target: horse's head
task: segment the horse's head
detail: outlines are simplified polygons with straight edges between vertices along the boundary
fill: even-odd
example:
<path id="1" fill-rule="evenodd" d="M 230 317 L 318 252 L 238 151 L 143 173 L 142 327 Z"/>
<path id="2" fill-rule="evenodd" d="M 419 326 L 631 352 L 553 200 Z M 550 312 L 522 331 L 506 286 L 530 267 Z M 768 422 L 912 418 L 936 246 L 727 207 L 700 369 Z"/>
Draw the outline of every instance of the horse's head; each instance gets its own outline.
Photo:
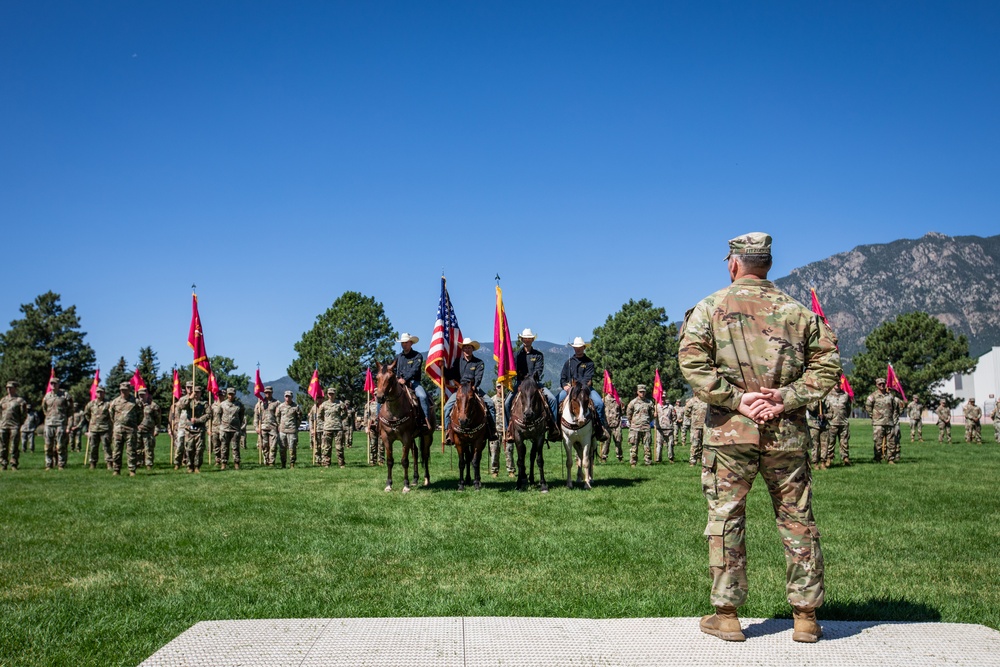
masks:
<path id="1" fill-rule="evenodd" d="M 548 407 L 544 405 L 540 395 L 538 385 L 533 376 L 529 376 L 519 384 L 516 402 L 520 407 L 521 418 L 523 422 L 529 423 L 535 420 Z M 512 414 L 514 409 L 512 405 Z"/>
<path id="2" fill-rule="evenodd" d="M 456 394 L 456 402 L 452 414 L 454 419 L 462 430 L 469 430 L 485 419 L 485 409 L 477 393 L 470 382 L 466 381 L 462 383 Z"/>
<path id="3" fill-rule="evenodd" d="M 378 402 L 383 403 L 387 396 L 394 396 L 398 386 L 395 375 L 396 362 L 394 359 L 391 363 L 385 364 L 377 362 L 377 372 L 375 381 L 376 387 L 375 393 Z"/>
<path id="4" fill-rule="evenodd" d="M 572 417 L 572 422 L 577 423 L 585 421 L 589 417 L 591 410 L 591 405 L 590 390 L 578 381 L 574 381 L 566 400 L 566 405 Z"/>

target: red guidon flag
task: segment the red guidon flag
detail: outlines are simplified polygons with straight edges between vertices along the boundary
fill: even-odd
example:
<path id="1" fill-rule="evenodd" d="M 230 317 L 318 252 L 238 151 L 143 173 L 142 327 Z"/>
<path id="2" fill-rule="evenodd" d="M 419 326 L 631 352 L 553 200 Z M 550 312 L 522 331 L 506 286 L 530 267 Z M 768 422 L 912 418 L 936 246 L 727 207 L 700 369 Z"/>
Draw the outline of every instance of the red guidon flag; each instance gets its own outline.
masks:
<path id="1" fill-rule="evenodd" d="M 54 365 L 52 365 L 50 372 L 50 377 L 47 383 L 47 386 L 45 394 L 51 393 L 53 389 L 52 388 L 52 382 L 55 378 Z"/>
<path id="2" fill-rule="evenodd" d="M 95 372 L 95 373 L 90 390 L 90 400 L 96 400 L 97 394 L 98 389 L 100 384 L 100 370 L 99 365 Z"/>
<path id="3" fill-rule="evenodd" d="M 194 366 L 200 368 L 207 373 L 211 370 L 205 344 L 203 331 L 198 308 L 198 299 L 196 294 L 192 294 L 192 317 L 189 331 L 188 344 L 192 349 L 194 354 L 193 361 Z"/>
<path id="4" fill-rule="evenodd" d="M 173 380 L 172 382 L 173 390 L 172 394 L 174 399 L 180 399 L 183 395 L 183 391 L 177 369 L 173 369 Z"/>
<path id="5" fill-rule="evenodd" d="M 318 401 L 323 397 L 324 393 L 318 375 L 318 365 L 314 370 L 314 372 L 311 378 L 307 389 L 307 393 L 314 401 Z M 255 385 L 255 391 L 256 389 L 256 383 Z"/>
<path id="6" fill-rule="evenodd" d="M 613 384 L 609 371 L 605 369 L 604 371 L 603 392 L 606 395 L 610 394 L 619 406 L 621 403 L 619 396 Z"/>
<path id="7" fill-rule="evenodd" d="M 895 391 L 900 394 L 904 401 L 907 401 L 906 396 L 902 386 L 896 374 L 895 373 L 891 363 L 887 364 L 886 379 L 886 388 Z"/>
<path id="8" fill-rule="evenodd" d="M 264 400 L 264 386 L 260 376 L 259 367 L 256 371 L 254 386 L 254 395 L 260 400 Z"/>
<path id="9" fill-rule="evenodd" d="M 824 313 L 814 289 L 810 287 L 811 297 L 811 310 L 817 315 L 829 326 L 829 323 Z"/>
<path id="10" fill-rule="evenodd" d="M 213 371 L 209 370 L 208 382 L 207 383 L 208 387 L 208 391 L 215 400 L 218 401 L 220 392 L 219 386 L 215 377 Z"/>
<path id="11" fill-rule="evenodd" d="M 364 383 L 364 391 L 367 393 L 373 393 L 375 390 L 375 385 L 371 371 L 369 366 L 366 370 L 366 375 Z"/>
<path id="12" fill-rule="evenodd" d="M 136 368 L 132 377 L 130 380 L 130 383 L 136 393 L 141 389 L 145 389 L 146 386 L 142 378 L 138 368 Z"/>
<path id="13" fill-rule="evenodd" d="M 652 396 L 655 403 L 662 404 L 663 394 L 663 388 L 658 368 L 655 373 L 653 388 L 653 394 Z"/>
<path id="14" fill-rule="evenodd" d="M 852 400 L 854 399 L 854 393 L 846 375 L 842 374 L 840 380 L 840 386 L 843 391 L 849 395 Z"/>

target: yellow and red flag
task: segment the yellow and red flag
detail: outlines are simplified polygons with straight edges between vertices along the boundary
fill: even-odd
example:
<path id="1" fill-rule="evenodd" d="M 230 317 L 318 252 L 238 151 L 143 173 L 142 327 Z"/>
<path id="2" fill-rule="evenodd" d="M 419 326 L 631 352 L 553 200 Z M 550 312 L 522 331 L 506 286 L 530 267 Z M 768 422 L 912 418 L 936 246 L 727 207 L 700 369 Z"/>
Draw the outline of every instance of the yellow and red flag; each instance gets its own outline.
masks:
<path id="1" fill-rule="evenodd" d="M 663 388 L 658 368 L 655 373 L 653 388 L 653 394 L 652 396 L 656 404 L 662 404 L 663 394 Z"/>
<path id="2" fill-rule="evenodd" d="M 90 396 L 91 400 L 95 400 L 97 396 L 97 392 L 100 384 L 100 369 L 98 365 L 90 389 Z"/>
<path id="3" fill-rule="evenodd" d="M 840 386 L 843 391 L 849 395 L 852 400 L 854 399 L 854 393 L 846 375 L 842 374 L 840 380 Z"/>
<path id="4" fill-rule="evenodd" d="M 183 396 L 183 392 L 178 372 L 176 368 L 173 371 L 173 390 L 172 394 L 174 399 L 179 399 Z"/>
<path id="5" fill-rule="evenodd" d="M 904 390 L 896 374 L 895 373 L 891 363 L 888 362 L 886 374 L 886 388 L 896 391 L 900 394 L 905 402 L 907 399 Z"/>
<path id="6" fill-rule="evenodd" d="M 194 366 L 200 368 L 207 373 L 211 370 L 205 344 L 203 331 L 198 308 L 198 299 L 196 294 L 192 294 L 192 317 L 189 331 L 188 344 L 192 349 L 194 354 L 193 361 Z"/>
<path id="7" fill-rule="evenodd" d="M 208 391 L 215 400 L 218 401 L 220 392 L 219 386 L 215 377 L 213 371 L 209 370 L 207 385 Z"/>
<path id="8" fill-rule="evenodd" d="M 257 368 L 255 377 L 254 386 L 254 395 L 260 400 L 264 400 L 264 386 L 261 379 L 260 375 L 259 368 Z"/>
<path id="9" fill-rule="evenodd" d="M 314 401 L 319 401 L 324 395 L 324 393 L 318 375 L 318 365 L 317 365 L 311 378 L 308 386 L 307 393 Z M 367 386 L 367 379 L 366 381 L 366 388 Z M 256 383 L 255 385 L 255 391 L 256 389 Z"/>
<path id="10" fill-rule="evenodd" d="M 619 396 L 613 384 L 609 371 L 605 369 L 604 371 L 603 392 L 606 395 L 610 394 L 619 406 L 621 403 Z"/>
<path id="11" fill-rule="evenodd" d="M 139 390 L 146 388 L 146 386 L 137 367 L 134 372 L 133 376 L 130 380 L 130 383 L 133 388 L 134 392 L 138 393 Z"/>
<path id="12" fill-rule="evenodd" d="M 508 391 L 512 389 L 513 380 L 516 376 L 515 358 L 506 315 L 503 304 L 501 288 L 497 284 L 496 288 L 496 305 L 494 326 L 493 357 L 497 363 L 498 383 L 502 383 Z"/>
<path id="13" fill-rule="evenodd" d="M 370 368 L 369 366 L 366 370 L 366 375 L 364 385 L 364 391 L 369 394 L 375 391 L 376 388 Z"/>
<path id="14" fill-rule="evenodd" d="M 46 395 L 52 392 L 52 382 L 55 378 L 54 364 L 52 365 L 50 371 L 50 377 L 47 383 L 47 387 L 45 393 Z"/>

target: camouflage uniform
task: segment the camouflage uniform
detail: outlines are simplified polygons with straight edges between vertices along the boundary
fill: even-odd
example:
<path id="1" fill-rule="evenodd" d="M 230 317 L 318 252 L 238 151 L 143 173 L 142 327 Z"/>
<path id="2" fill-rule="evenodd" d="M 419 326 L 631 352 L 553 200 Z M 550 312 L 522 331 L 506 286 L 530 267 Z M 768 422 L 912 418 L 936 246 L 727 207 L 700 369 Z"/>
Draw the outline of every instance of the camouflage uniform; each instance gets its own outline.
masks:
<path id="1" fill-rule="evenodd" d="M 994 434 L 996 443 L 1000 443 L 1000 424 L 997 423 L 1000 421 L 1000 399 L 995 404 L 990 416 L 994 426 Z"/>
<path id="2" fill-rule="evenodd" d="M 506 465 L 506 470 L 509 475 L 514 472 L 513 463 L 513 442 L 507 442 L 503 433 L 500 433 L 498 439 L 489 441 L 489 451 L 490 473 L 496 476 L 499 472 L 499 458 L 501 443 L 503 443 L 503 447 Z M 495 393 L 492 399 L 496 411 L 498 415 L 504 415 L 504 401 L 500 400 L 500 393 Z M 507 426 L 506 422 L 504 430 Z"/>
<path id="3" fill-rule="evenodd" d="M 62 470 L 66 465 L 68 453 L 68 435 L 70 424 L 74 410 L 72 399 L 66 391 L 54 387 L 43 399 L 42 410 L 45 417 L 45 469 L 47 470 L 55 466 Z"/>
<path id="4" fill-rule="evenodd" d="M 688 403 L 691 409 L 690 414 L 690 433 L 691 445 L 689 463 L 694 466 L 701 460 L 703 451 L 703 445 L 705 437 L 705 427 L 707 419 L 708 404 L 694 396 Z"/>
<path id="5" fill-rule="evenodd" d="M 884 457 L 888 462 L 899 462 L 900 454 L 899 444 L 895 437 L 895 429 L 898 425 L 898 417 L 902 408 L 901 400 L 892 392 L 885 390 L 876 390 L 866 400 L 866 410 L 871 417 L 873 427 L 874 461 L 881 462 Z"/>
<path id="6" fill-rule="evenodd" d="M 367 403 L 367 422 L 365 425 L 369 440 L 369 446 L 368 459 L 369 465 L 379 465 L 383 464 L 385 459 L 384 452 L 384 445 L 378 435 L 378 405 L 377 401 L 373 399 Z"/>
<path id="7" fill-rule="evenodd" d="M 15 394 L 14 396 L 7 395 L 0 399 L 0 468 L 6 470 L 9 464 L 15 471 L 18 467 L 20 448 L 19 431 L 27 419 L 28 411 L 28 404 L 23 398 Z M 17 384 L 12 382 L 7 385 L 16 389 Z"/>
<path id="8" fill-rule="evenodd" d="M 942 443 L 946 439 L 949 444 L 952 443 L 951 432 L 951 409 L 942 402 L 935 411 L 937 418 L 937 424 L 939 431 L 938 443 Z"/>
<path id="9" fill-rule="evenodd" d="M 922 416 L 924 407 L 916 398 L 907 406 L 906 410 L 910 423 L 910 442 L 912 443 L 916 441 L 923 442 L 922 431 Z"/>
<path id="10" fill-rule="evenodd" d="M 681 438 L 678 442 L 681 444 L 690 444 L 691 428 L 691 417 L 693 406 L 693 399 L 689 399 L 685 404 L 684 408 L 681 413 Z"/>
<path id="11" fill-rule="evenodd" d="M 70 438 L 70 445 L 69 447 L 71 452 L 78 451 L 82 451 L 82 428 L 85 421 L 84 410 L 78 410 L 73 416 L 71 421 Z"/>
<path id="12" fill-rule="evenodd" d="M 831 391 L 824 400 L 825 412 L 829 420 L 825 450 L 826 456 L 825 463 L 831 463 L 834 447 L 839 439 L 840 457 L 845 464 L 850 464 L 849 454 L 850 436 L 850 428 L 849 421 L 851 410 L 851 397 L 844 391 Z"/>
<path id="13" fill-rule="evenodd" d="M 208 405 L 206 401 L 200 398 L 200 391 L 191 396 L 186 396 L 178 401 L 178 430 L 183 433 L 182 440 L 184 448 L 184 455 L 189 472 L 199 471 L 204 459 L 205 437 L 205 431 L 209 418 Z M 179 452 L 175 459 L 175 465 L 178 465 Z"/>
<path id="14" fill-rule="evenodd" d="M 637 396 L 628 403 L 626 410 L 626 418 L 629 423 L 630 465 L 635 466 L 637 462 L 638 450 L 640 443 L 643 447 L 645 465 L 652 465 L 651 438 L 651 431 L 650 424 L 655 418 L 655 404 L 649 399 L 644 396 Z"/>
<path id="15" fill-rule="evenodd" d="M 279 403 L 272 398 L 266 398 L 257 402 L 254 411 L 254 421 L 258 435 L 258 445 L 260 449 L 264 464 L 268 466 L 273 466 L 277 447 L 277 420 L 275 416 L 275 411 Z"/>
<path id="16" fill-rule="evenodd" d="M 675 414 L 673 405 L 668 402 L 656 406 L 656 432 L 655 459 L 657 463 L 662 462 L 663 445 L 665 441 L 667 445 L 667 457 L 669 462 L 674 462 L 675 455 L 674 450 L 674 436 Z"/>
<path id="17" fill-rule="evenodd" d="M 138 428 L 139 445 L 144 457 L 144 464 L 149 470 L 154 465 L 156 440 L 161 421 L 161 409 L 155 401 L 147 401 L 142 398 L 148 395 L 140 391 L 142 414 L 142 418 Z"/>
<path id="18" fill-rule="evenodd" d="M 125 453 L 127 466 L 130 473 L 134 473 L 139 463 L 139 452 L 137 430 L 143 416 L 143 410 L 132 397 L 119 395 L 111 403 L 109 407 L 109 414 L 113 422 L 112 456 L 111 460 L 114 473 L 118 474 L 122 466 L 123 450 Z"/>
<path id="19" fill-rule="evenodd" d="M 683 445 L 682 432 L 682 427 L 684 407 L 678 399 L 674 405 L 674 441 L 676 445 Z"/>
<path id="20" fill-rule="evenodd" d="M 210 407 L 211 418 L 210 439 L 213 459 L 216 464 L 220 462 L 221 444 L 221 424 L 222 414 L 221 401 L 217 400 Z"/>
<path id="21" fill-rule="evenodd" d="M 104 389 L 97 393 L 97 397 L 89 402 L 84 409 L 85 417 L 88 423 L 87 444 L 87 452 L 86 459 L 91 467 L 95 467 L 98 460 L 98 450 L 103 448 L 105 466 L 110 470 L 112 466 L 111 437 L 112 424 L 109 411 L 110 402 L 104 399 Z"/>
<path id="22" fill-rule="evenodd" d="M 309 427 L 310 446 L 312 453 L 312 460 L 313 464 L 318 464 L 319 460 L 320 446 L 320 437 L 321 429 L 318 423 L 318 414 L 320 402 L 314 399 L 313 404 L 307 416 Z"/>
<path id="23" fill-rule="evenodd" d="M 343 468 L 345 464 L 342 433 L 345 427 L 344 421 L 347 417 L 346 407 L 342 401 L 336 400 L 335 394 L 329 390 L 327 393 L 327 400 L 321 404 L 317 415 L 318 422 L 322 429 L 322 436 L 320 458 L 320 465 L 324 467 L 330 467 L 332 450 L 335 446 L 339 466 Z"/>
<path id="24" fill-rule="evenodd" d="M 29 451 L 34 452 L 35 447 L 34 443 L 36 430 L 38 425 L 37 414 L 34 410 L 29 410 L 26 420 L 21 429 L 21 448 L 23 452 Z"/>
<path id="25" fill-rule="evenodd" d="M 818 400 L 808 405 L 806 412 L 806 420 L 809 431 L 811 447 L 810 452 L 810 459 L 813 465 L 815 466 L 823 463 L 831 458 L 828 454 L 826 444 L 826 437 L 827 423 L 826 416 L 822 413 L 821 402 Z"/>
<path id="26" fill-rule="evenodd" d="M 811 474 L 807 457 L 808 437 L 804 406 L 829 392 L 841 374 L 835 336 L 816 315 L 764 279 L 743 277 L 701 301 L 689 314 L 682 329 L 679 353 L 680 369 L 696 395 L 711 405 L 705 428 L 706 440 L 702 461 L 702 486 L 710 509 L 705 533 L 709 543 L 709 563 L 713 580 L 711 600 L 715 607 L 738 607 L 746 601 L 745 500 L 758 471 L 765 479 L 785 549 L 787 601 L 796 609 L 806 611 L 821 606 L 824 596 L 822 552 L 811 506 Z M 774 420 L 759 425 L 737 411 L 744 393 L 764 388 L 780 388 L 784 409 Z"/>
<path id="27" fill-rule="evenodd" d="M 353 438 L 355 429 L 356 415 L 356 411 L 349 400 L 345 400 L 347 411 L 346 427 L 344 436 L 347 448 L 353 448 Z"/>
<path id="28" fill-rule="evenodd" d="M 970 399 L 963 411 L 965 418 L 965 442 L 972 443 L 982 444 L 981 429 L 981 423 L 982 411 L 980 407 L 974 403 L 974 399 Z"/>
<path id="29" fill-rule="evenodd" d="M 297 458 L 298 428 L 303 416 L 300 408 L 294 401 L 290 404 L 283 402 L 277 406 L 275 413 L 278 423 L 279 443 L 281 466 L 284 468 L 290 451 L 290 465 L 294 468 Z"/>
<path id="30" fill-rule="evenodd" d="M 246 420 L 245 406 L 235 396 L 235 392 L 227 392 L 227 398 L 219 403 L 220 407 L 220 448 L 218 460 L 221 467 L 227 466 L 231 451 L 236 469 L 239 469 L 241 462 L 240 437 L 245 428 Z"/>
<path id="31" fill-rule="evenodd" d="M 622 419 L 621 406 L 611 393 L 604 395 L 605 409 L 605 414 L 609 427 L 609 438 L 601 444 L 600 459 L 602 462 L 606 462 L 609 455 L 612 441 L 614 442 L 616 454 L 618 461 L 622 461 L 623 456 L 622 443 Z"/>

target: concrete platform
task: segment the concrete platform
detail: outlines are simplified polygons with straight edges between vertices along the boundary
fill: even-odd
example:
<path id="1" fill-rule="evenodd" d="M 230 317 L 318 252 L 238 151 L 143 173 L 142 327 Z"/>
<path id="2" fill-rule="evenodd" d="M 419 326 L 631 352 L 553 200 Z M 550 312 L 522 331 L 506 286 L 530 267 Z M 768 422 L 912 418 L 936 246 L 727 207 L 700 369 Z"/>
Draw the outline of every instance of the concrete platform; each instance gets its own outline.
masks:
<path id="1" fill-rule="evenodd" d="M 706 666 L 872 667 L 977 666 L 1000 666 L 1000 632 L 980 625 L 937 623 L 823 621 L 825 639 L 812 645 L 791 642 L 791 620 L 765 619 L 742 619 L 747 642 L 738 644 L 724 642 L 699 632 L 696 618 L 582 619 L 534 618 L 444 617 L 440 618 L 369 618 L 208 621 L 194 625 L 142 663 L 142 667 L 252 667 L 384 666 L 417 667 L 428 665 L 468 667 L 505 665 L 523 667 L 593 666 L 654 667 L 677 665 Z"/>

